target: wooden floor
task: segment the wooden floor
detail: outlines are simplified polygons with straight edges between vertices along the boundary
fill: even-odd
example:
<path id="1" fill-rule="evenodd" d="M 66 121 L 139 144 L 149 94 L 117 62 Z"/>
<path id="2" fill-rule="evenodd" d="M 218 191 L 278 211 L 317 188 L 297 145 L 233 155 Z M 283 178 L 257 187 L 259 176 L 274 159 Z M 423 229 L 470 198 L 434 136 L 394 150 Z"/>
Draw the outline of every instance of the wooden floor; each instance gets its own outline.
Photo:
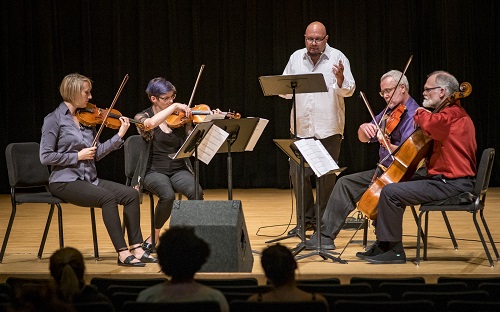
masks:
<path id="1" fill-rule="evenodd" d="M 375 265 L 356 259 L 355 253 L 362 250 L 362 234 L 361 230 L 352 238 L 354 230 L 343 230 L 335 242 L 342 260 L 347 260 L 347 264 L 324 260 L 320 256 L 314 255 L 298 261 L 298 278 L 324 278 L 335 277 L 340 279 L 342 284 L 348 284 L 352 276 L 379 277 L 398 277 L 423 276 L 427 283 L 435 283 L 440 276 L 492 277 L 500 275 L 500 263 L 495 262 L 495 266 L 491 268 L 474 227 L 471 214 L 462 212 L 449 213 L 448 215 L 459 244 L 459 249 L 455 251 L 448 235 L 440 213 L 430 213 L 429 259 L 416 266 L 411 260 L 415 258 L 416 236 L 416 224 L 409 210 L 405 215 L 404 224 L 404 244 L 408 260 L 406 264 L 394 265 Z M 287 227 L 289 221 L 295 223 L 290 190 L 266 189 L 233 189 L 233 200 L 241 200 L 252 249 L 256 251 L 252 273 L 198 273 L 197 278 L 256 277 L 261 284 L 265 283 L 265 278 L 260 265 L 260 258 L 258 254 L 266 245 L 266 241 L 281 236 L 294 226 Z M 37 253 L 49 205 L 25 205 L 19 206 L 4 259 L 0 266 L 0 282 L 4 282 L 8 276 L 38 277 L 48 277 L 48 258 L 58 247 L 57 225 L 55 215 L 42 259 L 37 259 Z M 129 278 L 163 277 L 157 264 L 149 264 L 143 268 L 126 268 L 117 266 L 116 261 L 117 257 L 103 224 L 99 209 L 96 209 L 99 243 L 100 261 L 94 261 L 89 209 L 66 204 L 63 209 L 65 245 L 78 248 L 86 257 L 87 282 L 94 276 Z M 490 229 L 495 240 L 500 241 L 500 188 L 490 188 L 485 213 Z M 0 197 L 0 234 L 3 239 L 11 209 L 9 195 L 3 193 Z M 141 210 L 141 221 L 144 237 L 148 237 L 149 225 L 149 203 L 146 195 Z M 224 200 L 228 198 L 227 190 L 205 190 L 205 200 Z M 293 249 L 300 241 L 297 237 L 280 241 Z M 370 229 L 369 243 L 376 239 Z M 310 252 L 303 250 L 299 255 L 305 255 Z M 343 250 L 346 244 L 352 242 Z"/>

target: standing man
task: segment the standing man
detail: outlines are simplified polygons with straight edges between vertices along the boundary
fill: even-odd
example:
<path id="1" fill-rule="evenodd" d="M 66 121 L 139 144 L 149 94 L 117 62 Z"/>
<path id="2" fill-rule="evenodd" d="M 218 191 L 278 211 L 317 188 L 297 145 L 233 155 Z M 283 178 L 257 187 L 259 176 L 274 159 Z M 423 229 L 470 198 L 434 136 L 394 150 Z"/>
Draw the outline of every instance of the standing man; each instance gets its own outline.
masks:
<path id="1" fill-rule="evenodd" d="M 419 126 L 425 134 L 434 140 L 432 152 L 425 161 L 429 176 L 424 179 L 388 184 L 382 188 L 378 205 L 378 214 L 376 235 L 377 241 L 368 251 L 358 253 L 357 256 L 371 263 L 388 264 L 403 264 L 407 261 L 402 242 L 402 224 L 404 211 L 407 206 L 443 200 L 473 190 L 476 172 L 476 152 L 477 146 L 473 121 L 461 105 L 459 100 L 449 104 L 439 111 L 434 113 L 430 111 L 436 109 L 453 94 L 459 91 L 459 84 L 456 78 L 447 72 L 443 71 L 436 71 L 429 75 L 423 90 L 423 106 L 416 110 L 414 118 L 415 124 Z"/>
<path id="2" fill-rule="evenodd" d="M 304 34 L 305 48 L 295 51 L 291 56 L 283 74 L 288 75 L 295 75 L 313 73 L 323 73 L 328 90 L 327 92 L 297 94 L 295 99 L 296 103 L 296 127 L 297 133 L 294 133 L 295 125 L 294 113 L 292 108 L 290 123 L 292 135 L 297 138 L 314 138 L 319 139 L 334 160 L 338 161 L 345 122 L 345 113 L 344 98 L 352 96 L 355 90 L 355 82 L 351 72 L 349 59 L 340 51 L 327 45 L 328 37 L 324 24 L 316 21 L 308 25 Z M 290 166 L 290 173 L 296 198 L 299 193 L 303 183 L 305 192 L 304 205 L 305 212 L 306 230 L 311 229 L 314 223 L 315 217 L 314 200 L 311 179 L 313 172 L 311 168 L 306 168 L 304 181 L 300 181 L 300 167 L 291 161 Z M 332 174 L 320 178 L 321 192 L 317 200 L 320 204 L 320 212 L 322 215 L 336 180 L 336 175 Z M 288 233 L 293 235 L 298 233 L 299 224 Z M 291 94 L 285 97 L 291 99 Z"/>

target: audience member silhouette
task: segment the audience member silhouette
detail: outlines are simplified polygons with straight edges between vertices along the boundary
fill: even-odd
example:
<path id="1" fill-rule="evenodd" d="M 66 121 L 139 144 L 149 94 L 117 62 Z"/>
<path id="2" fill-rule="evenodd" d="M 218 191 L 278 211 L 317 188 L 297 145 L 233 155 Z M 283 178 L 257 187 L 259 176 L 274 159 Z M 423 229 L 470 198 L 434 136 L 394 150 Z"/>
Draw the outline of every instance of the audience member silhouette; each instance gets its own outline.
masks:
<path id="1" fill-rule="evenodd" d="M 268 292 L 255 294 L 250 297 L 248 301 L 306 301 L 323 301 L 326 305 L 327 303 L 326 299 L 320 294 L 306 292 L 301 290 L 296 286 L 295 275 L 295 271 L 297 268 L 297 263 L 291 251 L 286 247 L 278 243 L 267 248 L 262 252 L 261 263 L 268 281 L 271 282 L 272 289 Z"/>
<path id="2" fill-rule="evenodd" d="M 202 266 L 207 260 L 210 254 L 210 249 L 208 244 L 194 233 L 194 229 L 190 227 L 183 227 L 179 226 L 170 228 L 160 236 L 157 252 L 161 269 L 166 275 L 171 277 L 170 281 L 152 286 L 142 291 L 138 296 L 137 302 L 185 302 L 208 301 L 215 301 L 219 303 L 222 312 L 229 311 L 229 306 L 227 301 L 222 292 L 194 281 L 194 275 Z"/>
<path id="3" fill-rule="evenodd" d="M 84 280 L 85 266 L 83 255 L 77 249 L 70 247 L 66 247 L 56 251 L 50 258 L 50 266 L 49 264 L 50 273 L 53 279 L 54 290 L 57 297 L 62 301 L 68 303 L 108 302 L 110 302 L 108 298 L 103 294 L 99 293 L 97 289 L 92 285 L 86 285 Z"/>

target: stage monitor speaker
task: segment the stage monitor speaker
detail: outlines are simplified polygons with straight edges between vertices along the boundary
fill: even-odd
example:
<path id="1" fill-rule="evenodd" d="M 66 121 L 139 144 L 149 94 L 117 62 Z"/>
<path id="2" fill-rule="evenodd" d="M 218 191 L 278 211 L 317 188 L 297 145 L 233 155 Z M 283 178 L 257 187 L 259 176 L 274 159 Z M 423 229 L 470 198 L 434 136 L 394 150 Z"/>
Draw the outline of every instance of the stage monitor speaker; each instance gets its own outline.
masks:
<path id="1" fill-rule="evenodd" d="M 242 208 L 241 201 L 237 200 L 217 201 L 193 200 L 176 200 L 174 203 L 170 223 L 170 227 L 174 226 L 185 225 L 194 227 L 196 235 L 205 240 L 210 246 L 211 251 L 210 256 L 205 265 L 201 268 L 200 272 L 251 272 L 254 260 Z"/>

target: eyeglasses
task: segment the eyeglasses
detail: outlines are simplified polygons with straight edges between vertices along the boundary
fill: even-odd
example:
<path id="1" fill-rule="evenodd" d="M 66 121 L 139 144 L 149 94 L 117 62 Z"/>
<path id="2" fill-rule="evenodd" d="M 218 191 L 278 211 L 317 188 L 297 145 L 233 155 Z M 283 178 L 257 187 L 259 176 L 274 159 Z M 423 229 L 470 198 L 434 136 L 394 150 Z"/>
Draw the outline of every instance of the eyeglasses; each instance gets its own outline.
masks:
<path id="1" fill-rule="evenodd" d="M 176 98 L 176 94 L 175 93 L 171 96 L 167 97 L 157 97 L 157 98 L 162 100 L 165 101 L 172 101 Z"/>
<path id="2" fill-rule="evenodd" d="M 423 92 L 427 92 L 428 93 L 433 90 L 436 89 L 441 88 L 443 87 L 438 86 L 437 87 L 429 88 L 425 88 L 424 87 Z"/>
<path id="3" fill-rule="evenodd" d="M 380 91 L 379 94 L 382 98 L 383 96 L 384 98 L 385 94 L 390 94 L 393 90 L 397 88 L 397 86 L 394 87 L 386 89 Z"/>
<path id="4" fill-rule="evenodd" d="M 311 44 L 316 43 L 318 44 L 319 43 L 323 41 L 327 36 L 326 34 L 324 37 L 320 39 L 316 38 L 306 38 L 306 41 Z"/>

